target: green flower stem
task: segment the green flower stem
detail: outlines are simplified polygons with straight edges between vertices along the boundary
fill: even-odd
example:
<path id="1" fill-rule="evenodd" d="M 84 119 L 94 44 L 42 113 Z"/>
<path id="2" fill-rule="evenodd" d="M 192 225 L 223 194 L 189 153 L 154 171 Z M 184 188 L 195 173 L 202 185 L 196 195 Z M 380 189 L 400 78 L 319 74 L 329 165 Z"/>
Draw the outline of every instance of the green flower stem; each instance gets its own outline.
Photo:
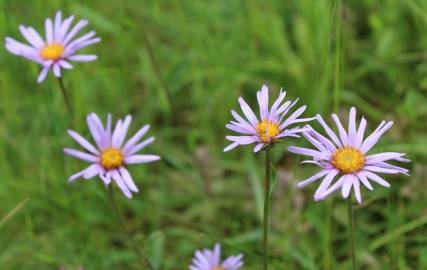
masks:
<path id="1" fill-rule="evenodd" d="M 350 250 L 350 254 L 352 261 L 352 269 L 355 270 L 357 269 L 356 259 L 355 246 L 354 229 L 355 231 L 354 220 L 353 203 L 352 196 L 349 196 L 348 200 L 347 201 L 347 205 L 349 224 L 349 238 Z"/>
<path id="2" fill-rule="evenodd" d="M 269 224 L 268 219 L 269 211 L 270 183 L 270 171 L 271 149 L 267 148 L 265 152 L 265 172 L 264 195 L 264 200 L 263 223 L 263 260 L 264 270 L 268 270 L 268 232 Z"/>
<path id="3" fill-rule="evenodd" d="M 72 108 L 71 103 L 70 96 L 69 98 L 68 92 L 64 84 L 62 77 L 58 77 L 58 80 L 61 92 L 64 99 L 67 110 L 71 117 L 72 119 L 74 116 L 74 112 Z"/>
<path id="4" fill-rule="evenodd" d="M 141 259 L 143 264 L 149 269 L 154 270 L 154 268 L 150 261 L 148 259 L 144 254 L 142 250 L 132 236 L 127 228 L 126 224 L 118 208 L 114 195 L 114 192 L 111 183 L 108 187 L 108 196 L 111 203 L 114 211 L 121 224 L 121 227 L 126 235 L 129 241 L 132 245 L 136 252 L 140 256 L 139 258 Z"/>

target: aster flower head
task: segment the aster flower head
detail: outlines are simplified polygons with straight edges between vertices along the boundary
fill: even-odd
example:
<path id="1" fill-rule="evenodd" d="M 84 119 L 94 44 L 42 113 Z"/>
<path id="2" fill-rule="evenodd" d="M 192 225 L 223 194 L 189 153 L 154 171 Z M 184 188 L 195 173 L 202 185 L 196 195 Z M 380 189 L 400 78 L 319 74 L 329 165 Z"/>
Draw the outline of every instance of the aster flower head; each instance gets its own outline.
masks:
<path id="1" fill-rule="evenodd" d="M 44 40 L 33 27 L 28 27 L 20 25 L 19 29 L 24 38 L 28 41 L 29 45 L 20 42 L 10 37 L 6 37 L 5 42 L 5 46 L 8 51 L 14 54 L 35 62 L 43 66 L 37 81 L 40 83 L 44 80 L 49 70 L 52 69 L 55 77 L 61 77 L 61 69 L 72 69 L 73 67 L 69 61 L 83 62 L 93 61 L 97 59 L 97 55 L 90 55 L 76 54 L 77 51 L 89 45 L 100 42 L 100 38 L 95 36 L 95 31 L 91 31 L 78 38 L 75 36 L 88 24 L 88 20 L 80 20 L 73 28 L 71 25 L 74 19 L 74 14 L 62 21 L 62 13 L 58 11 L 54 19 L 46 18 L 45 23 L 45 38 Z"/>
<path id="2" fill-rule="evenodd" d="M 231 256 L 226 259 L 221 263 L 221 249 L 220 244 L 217 243 L 213 250 L 205 249 L 202 251 L 200 250 L 196 251 L 192 261 L 192 265 L 189 268 L 189 270 L 236 270 L 240 269 L 243 265 L 243 256 L 244 255 L 240 254 L 236 256 Z"/>
<path id="3" fill-rule="evenodd" d="M 87 123 L 91 134 L 95 142 L 95 146 L 73 130 L 68 130 L 68 134 L 80 145 L 86 150 L 84 152 L 69 148 L 64 148 L 64 153 L 88 162 L 92 164 L 85 169 L 69 177 L 70 182 L 74 181 L 79 178 L 89 179 L 97 175 L 102 179 L 105 185 L 109 185 L 113 180 L 127 198 L 132 198 L 132 192 L 139 192 L 126 166 L 132 164 L 147 163 L 160 160 L 160 156 L 154 155 L 136 154 L 146 146 L 150 144 L 155 140 L 153 136 L 141 142 L 139 142 L 149 129 L 149 124 L 143 127 L 125 143 L 127 132 L 132 120 L 130 115 L 126 116 L 124 120 L 120 119 L 117 122 L 112 132 L 112 118 L 109 113 L 105 128 L 96 113 L 92 113 L 87 116 Z"/>
<path id="4" fill-rule="evenodd" d="M 286 118 L 285 117 L 292 107 L 294 107 L 298 100 L 283 102 L 286 96 L 286 92 L 281 90 L 278 97 L 269 110 L 269 95 L 267 86 L 263 85 L 261 90 L 257 92 L 257 97 L 260 115 L 259 119 L 241 96 L 238 100 L 241 108 L 247 120 L 240 116 L 236 111 L 232 110 L 231 113 L 235 120 L 226 125 L 226 128 L 238 133 L 243 134 L 242 136 L 226 136 L 226 139 L 233 142 L 223 150 L 226 152 L 240 145 L 245 145 L 255 143 L 254 152 L 257 152 L 263 148 L 268 146 L 282 138 L 287 137 L 299 137 L 299 133 L 306 129 L 298 127 L 288 128 L 291 124 L 309 121 L 316 118 L 298 118 L 306 109 L 305 105 L 299 108 Z"/>
<path id="5" fill-rule="evenodd" d="M 352 107 L 349 114 L 349 125 L 347 131 L 342 125 L 337 115 L 332 113 L 332 117 L 335 122 L 339 133 L 338 137 L 325 122 L 321 116 L 317 114 L 317 119 L 323 127 L 329 138 L 322 135 L 309 126 L 307 131 L 303 133 L 304 137 L 317 149 L 310 149 L 292 146 L 288 148 L 289 151 L 295 153 L 312 157 L 312 160 L 303 161 L 303 163 L 311 163 L 319 166 L 323 169 L 311 177 L 298 183 L 297 186 L 301 188 L 322 178 L 324 178 L 313 196 L 315 200 L 322 200 L 335 191 L 341 189 L 343 198 L 348 198 L 352 187 L 356 199 L 360 204 L 362 200 L 360 188 L 360 182 L 369 190 L 373 190 L 370 180 L 386 187 L 390 187 L 389 183 L 376 173 L 395 174 L 401 173 L 409 176 L 409 172 L 407 169 L 387 163 L 391 161 L 408 162 L 411 160 L 404 158 L 405 154 L 396 152 L 385 152 L 369 155 L 368 152 L 378 141 L 385 132 L 390 129 L 393 124 L 393 121 L 382 121 L 375 131 L 365 138 L 364 136 L 367 122 L 363 116 L 357 129 L 356 126 L 356 109 Z M 334 182 L 336 176 L 340 177 Z"/>

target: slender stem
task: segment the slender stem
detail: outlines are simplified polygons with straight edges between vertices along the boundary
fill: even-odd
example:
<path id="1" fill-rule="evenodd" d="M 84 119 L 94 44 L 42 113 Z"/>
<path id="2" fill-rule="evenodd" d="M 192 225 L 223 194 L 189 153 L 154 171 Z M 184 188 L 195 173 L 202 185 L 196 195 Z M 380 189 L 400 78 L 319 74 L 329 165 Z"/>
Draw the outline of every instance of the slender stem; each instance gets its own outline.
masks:
<path id="1" fill-rule="evenodd" d="M 267 148 L 265 152 L 265 171 L 264 194 L 264 200 L 263 223 L 263 256 L 264 270 L 268 270 L 268 229 L 269 225 L 268 218 L 269 211 L 270 183 L 270 166 L 271 152 L 270 148 Z"/>
<path id="2" fill-rule="evenodd" d="M 144 254 L 142 250 L 137 243 L 133 238 L 131 234 L 127 228 L 126 224 L 119 210 L 116 202 L 112 185 L 109 185 L 108 190 L 108 196 L 111 203 L 114 211 L 121 224 L 121 227 L 126 235 L 129 241 L 132 245 L 135 250 L 140 256 L 140 258 L 145 266 L 152 270 L 154 270 L 154 268 L 151 263 Z"/>
<path id="3" fill-rule="evenodd" d="M 62 77 L 58 77 L 58 80 L 61 92 L 63 96 L 68 112 L 73 119 L 74 113 L 71 105 L 70 96 L 69 98 L 68 93 L 63 81 Z"/>
<path id="4" fill-rule="evenodd" d="M 353 270 L 356 270 L 357 268 L 356 260 L 355 245 L 354 231 L 355 229 L 354 222 L 353 203 L 352 196 L 349 196 L 348 200 L 347 201 L 347 205 L 349 224 L 349 235 L 350 253 L 352 261 Z"/>

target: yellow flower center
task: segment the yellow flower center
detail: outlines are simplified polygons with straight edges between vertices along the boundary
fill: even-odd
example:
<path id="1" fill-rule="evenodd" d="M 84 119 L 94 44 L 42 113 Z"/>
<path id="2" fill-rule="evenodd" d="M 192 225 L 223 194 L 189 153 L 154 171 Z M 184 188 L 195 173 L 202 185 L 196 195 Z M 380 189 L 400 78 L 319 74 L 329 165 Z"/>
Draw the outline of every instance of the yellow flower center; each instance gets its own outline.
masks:
<path id="1" fill-rule="evenodd" d="M 101 155 L 100 162 L 103 167 L 108 170 L 113 169 L 119 168 L 123 163 L 124 159 L 124 156 L 121 150 L 114 148 L 111 147 L 104 150 Z"/>
<path id="2" fill-rule="evenodd" d="M 280 127 L 275 123 L 270 120 L 263 120 L 263 121 L 259 123 L 256 127 L 256 131 L 261 141 L 265 143 L 271 141 L 276 136 L 280 133 Z"/>
<path id="3" fill-rule="evenodd" d="M 55 44 L 46 45 L 41 51 L 41 57 L 45 60 L 52 60 L 56 61 L 56 60 L 60 59 L 64 51 L 64 46 L 60 44 L 54 43 Z"/>
<path id="4" fill-rule="evenodd" d="M 215 267 L 210 270 L 225 270 L 225 268 L 221 266 L 217 266 L 219 267 Z"/>
<path id="5" fill-rule="evenodd" d="M 332 165 L 343 173 L 353 173 L 358 171 L 363 168 L 365 161 L 364 162 L 364 157 L 360 150 L 350 147 L 345 147 L 336 150 L 332 157 Z"/>

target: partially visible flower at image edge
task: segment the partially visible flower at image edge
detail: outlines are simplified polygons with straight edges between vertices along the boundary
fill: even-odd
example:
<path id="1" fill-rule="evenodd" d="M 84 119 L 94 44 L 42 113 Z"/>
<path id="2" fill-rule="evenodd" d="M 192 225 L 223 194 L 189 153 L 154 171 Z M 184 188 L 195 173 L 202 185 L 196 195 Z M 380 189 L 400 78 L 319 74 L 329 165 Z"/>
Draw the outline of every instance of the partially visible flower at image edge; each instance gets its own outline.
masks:
<path id="1" fill-rule="evenodd" d="M 76 132 L 72 130 L 68 130 L 69 135 L 88 152 L 84 152 L 69 148 L 64 148 L 64 153 L 88 162 L 92 164 L 85 169 L 69 177 L 70 183 L 81 177 L 88 179 L 98 175 L 103 181 L 107 185 L 114 181 L 126 197 L 131 198 L 133 192 L 139 191 L 134 182 L 132 177 L 126 167 L 126 165 L 143 163 L 147 163 L 160 160 L 160 156 L 156 155 L 142 155 L 137 153 L 154 141 L 154 137 L 150 137 L 140 143 L 141 139 L 149 129 L 149 125 L 145 125 L 132 137 L 125 143 L 124 143 L 132 118 L 129 114 L 124 120 L 120 119 L 117 122 L 112 132 L 112 117 L 108 113 L 107 122 L 105 129 L 99 117 L 94 113 L 87 115 L 87 123 L 92 136 L 96 144 L 96 147 Z"/>
<path id="2" fill-rule="evenodd" d="M 243 259 L 243 253 L 236 256 L 230 256 L 221 263 L 221 247 L 219 243 L 217 243 L 212 250 L 207 249 L 201 250 L 197 250 L 193 258 L 192 263 L 189 268 L 189 270 L 237 270 L 241 268 L 244 264 Z"/>
<path id="3" fill-rule="evenodd" d="M 255 143 L 254 152 L 257 152 L 284 137 L 300 137 L 298 134 L 306 129 L 305 128 L 295 127 L 287 129 L 290 125 L 297 123 L 310 121 L 316 118 L 298 118 L 306 109 L 305 105 L 299 108 L 286 118 L 284 117 L 297 102 L 298 98 L 292 102 L 290 101 L 283 102 L 286 96 L 286 92 L 281 90 L 278 97 L 269 110 L 269 91 L 267 86 L 263 85 L 261 90 L 257 92 L 257 99 L 259 107 L 260 117 L 259 120 L 253 111 L 242 97 L 237 98 L 240 106 L 247 120 L 240 116 L 236 111 L 232 110 L 231 113 L 235 120 L 226 125 L 226 128 L 244 135 L 238 136 L 226 136 L 226 139 L 233 142 L 223 150 L 225 152 L 229 151 L 240 145 L 245 145 Z"/>
<path id="4" fill-rule="evenodd" d="M 362 200 L 360 188 L 360 182 L 369 190 L 374 190 L 369 180 L 386 187 L 391 185 L 385 180 L 376 174 L 378 173 L 397 174 L 401 173 L 409 176 L 409 170 L 395 165 L 389 164 L 388 161 L 410 162 L 409 159 L 404 158 L 405 153 L 393 152 L 385 152 L 369 155 L 367 153 L 378 141 L 385 132 L 390 129 L 393 124 L 392 121 L 382 121 L 375 131 L 370 134 L 365 140 L 364 137 L 367 122 L 363 116 L 357 129 L 356 127 L 356 109 L 352 107 L 349 114 L 349 122 L 348 131 L 345 130 L 336 114 L 332 114 L 332 117 L 335 122 L 339 132 L 339 138 L 325 122 L 321 116 L 317 114 L 317 120 L 323 127 L 330 139 L 325 137 L 316 131 L 311 126 L 307 126 L 308 130 L 302 134 L 316 149 L 311 149 L 292 146 L 287 148 L 289 151 L 295 153 L 312 157 L 313 159 L 301 162 L 314 164 L 322 168 L 322 170 L 309 178 L 298 183 L 296 187 L 301 188 L 321 178 L 324 178 L 314 194 L 314 200 L 322 200 L 340 188 L 343 198 L 348 198 L 352 187 L 357 201 L 361 204 Z M 338 175 L 340 175 L 339 179 L 333 183 L 334 178 Z"/>
<path id="5" fill-rule="evenodd" d="M 100 37 L 95 37 L 96 31 L 91 31 L 78 38 L 74 37 L 88 24 L 88 20 L 80 20 L 74 27 L 70 28 L 75 16 L 73 15 L 62 21 L 62 14 L 58 10 L 54 20 L 50 18 L 45 18 L 45 41 L 33 27 L 28 27 L 21 25 L 19 27 L 20 32 L 29 43 L 29 45 L 20 42 L 10 37 L 5 37 L 5 46 L 8 51 L 14 54 L 35 62 L 43 66 L 37 80 L 39 84 L 45 79 L 48 72 L 51 68 L 56 77 L 61 77 L 61 69 L 72 69 L 73 67 L 69 61 L 84 62 L 93 61 L 97 59 L 96 55 L 75 54 L 77 51 L 87 46 L 101 41 Z"/>

